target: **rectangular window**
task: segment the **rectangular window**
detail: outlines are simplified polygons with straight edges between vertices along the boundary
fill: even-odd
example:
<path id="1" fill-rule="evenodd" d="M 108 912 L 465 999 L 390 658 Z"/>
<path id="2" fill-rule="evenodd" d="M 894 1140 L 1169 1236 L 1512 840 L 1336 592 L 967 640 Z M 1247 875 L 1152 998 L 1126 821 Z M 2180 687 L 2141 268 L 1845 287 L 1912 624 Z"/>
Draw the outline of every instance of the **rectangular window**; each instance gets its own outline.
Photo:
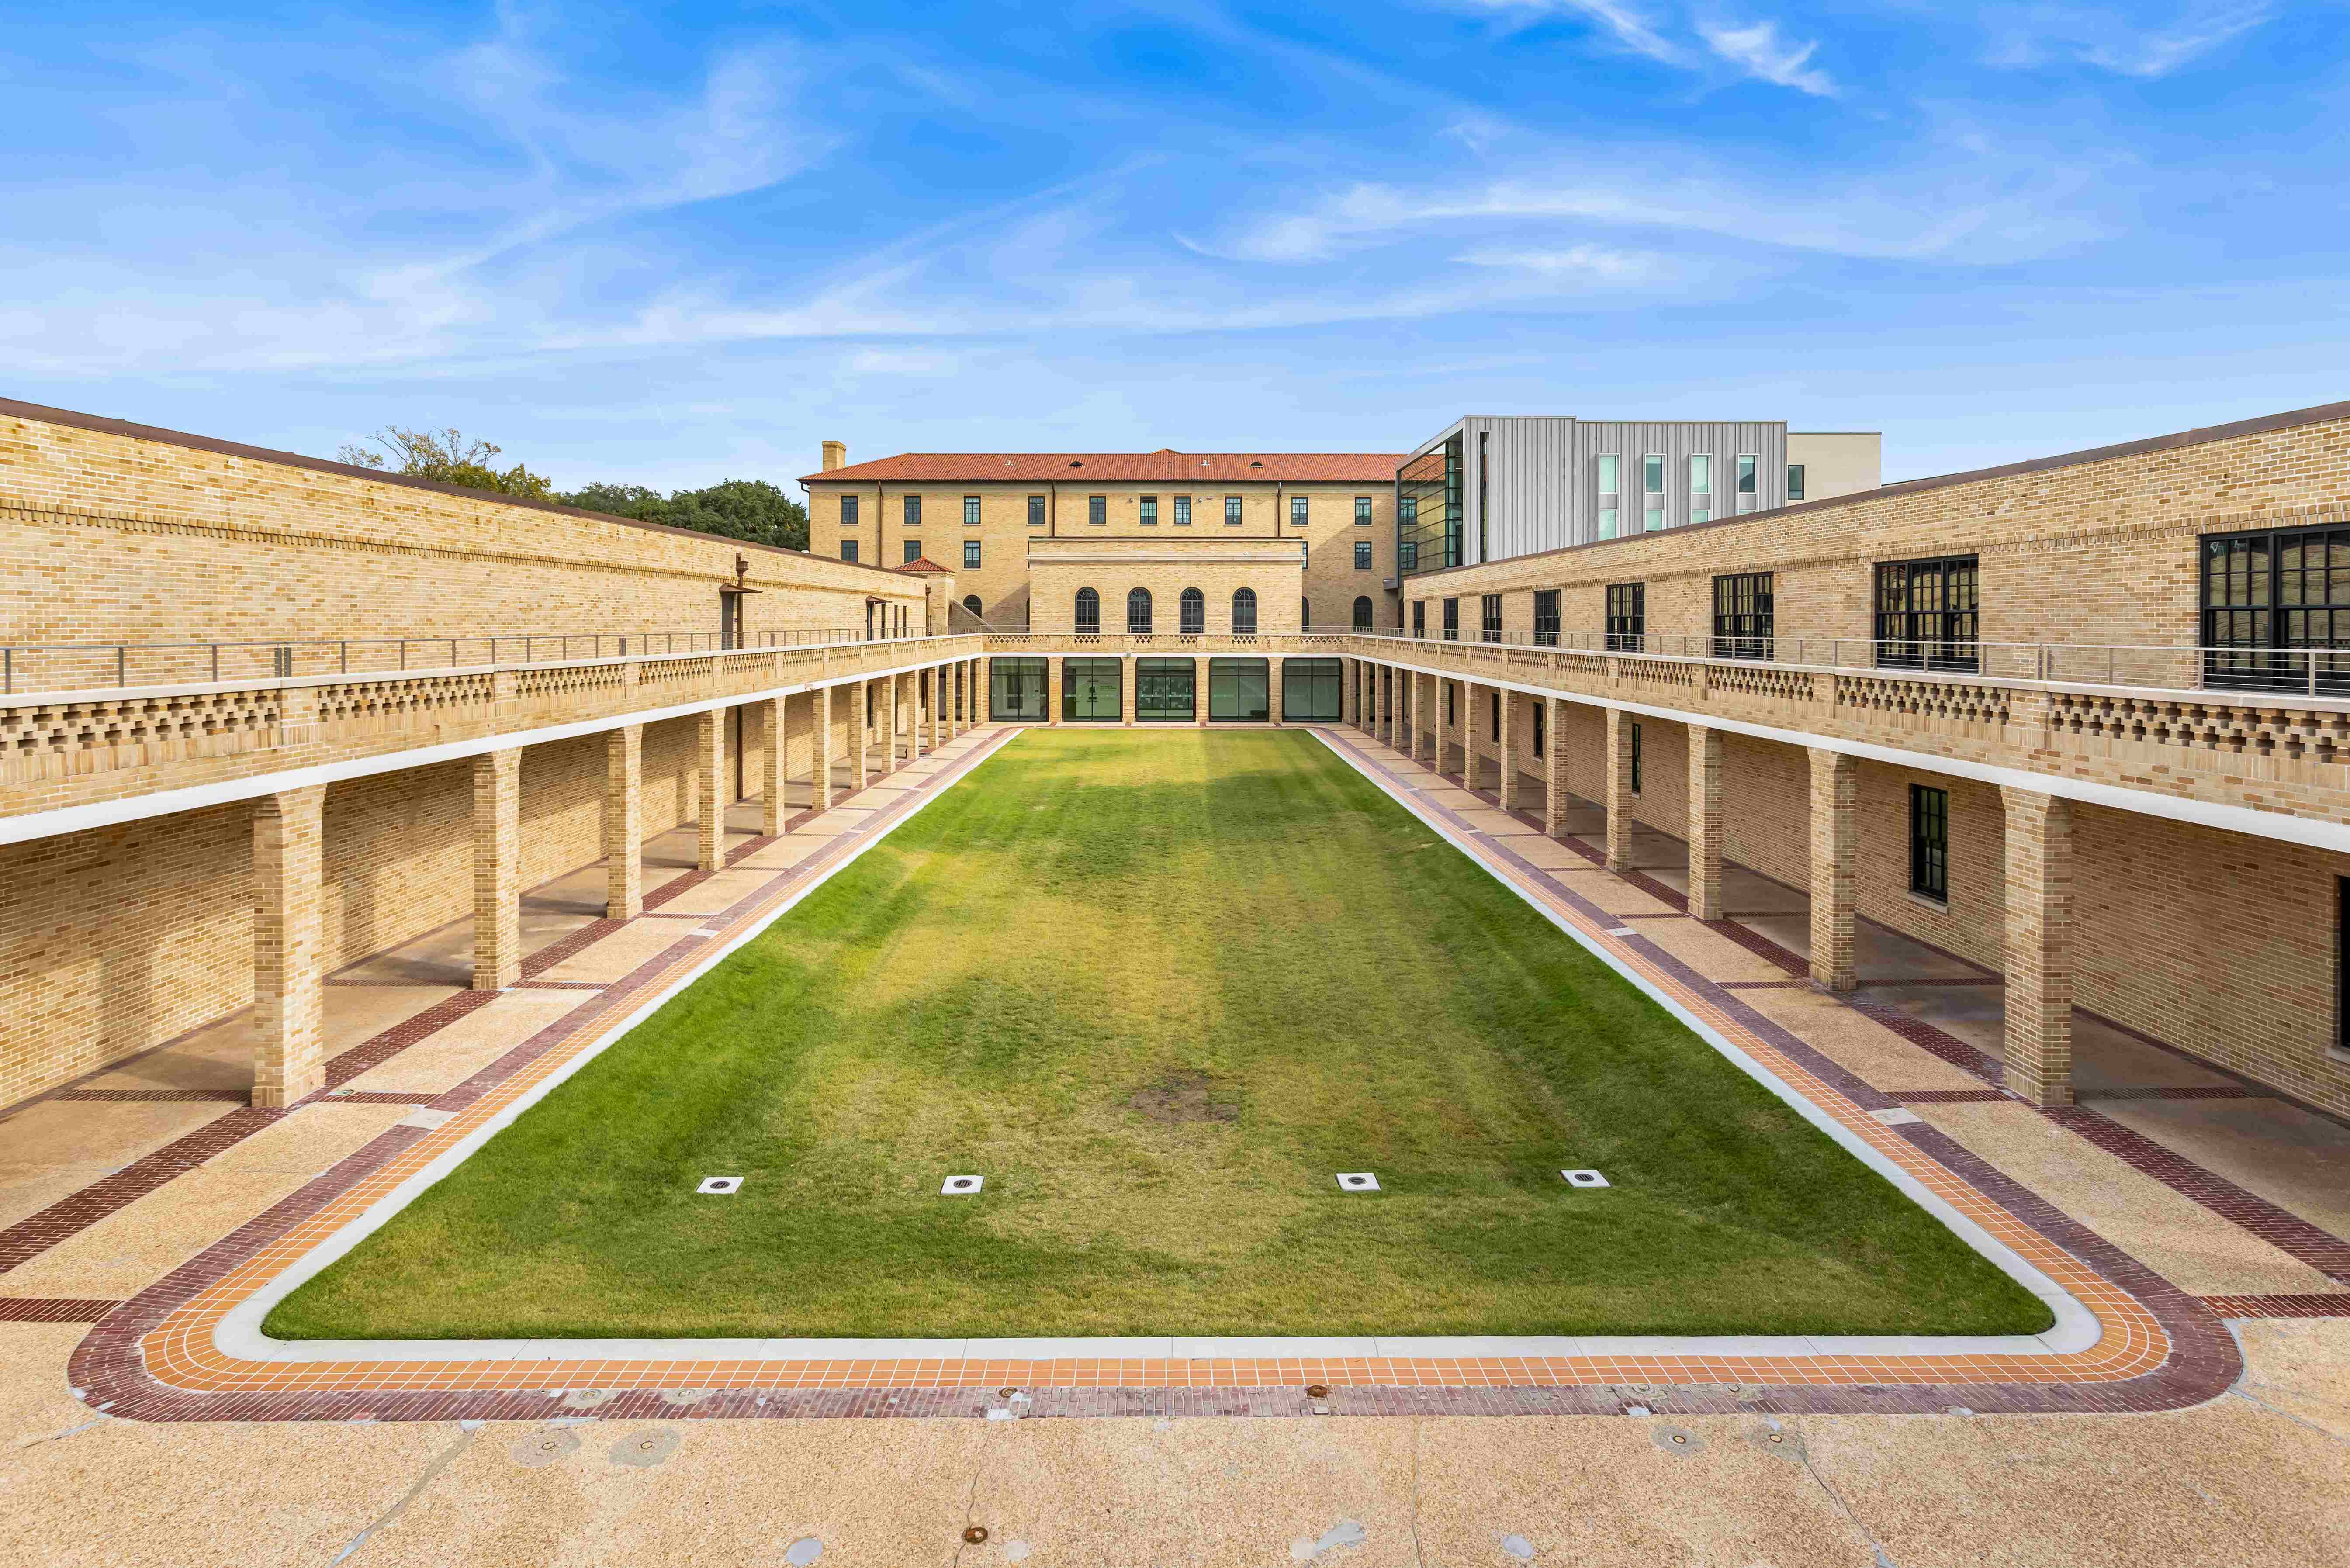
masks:
<path id="1" fill-rule="evenodd" d="M 1802 464 L 1788 464 L 1786 471 L 1786 494 L 1789 501 L 1803 501 L 1805 497 L 1805 466 Z"/>
<path id="2" fill-rule="evenodd" d="M 1178 495 L 1173 498 L 1173 510 L 1172 524 L 1177 526 L 1189 526 L 1191 523 L 1191 497 L 1188 495 Z"/>
<path id="3" fill-rule="evenodd" d="M 1612 651 L 1645 652 L 1645 583 L 1610 584 L 1607 589 L 1606 610 L 1606 646 Z"/>
<path id="4" fill-rule="evenodd" d="M 1712 514 L 1712 473 L 1711 454 L 1691 454 L 1689 459 L 1690 503 L 1689 521 L 1693 524 L 1710 521 Z"/>
<path id="5" fill-rule="evenodd" d="M 920 510 L 921 497 L 917 494 L 907 494 L 902 499 L 902 513 L 904 524 L 909 530 L 920 527 L 921 514 Z"/>
<path id="6" fill-rule="evenodd" d="M 1063 659 L 1063 722 L 1120 722 L 1122 718 L 1122 660 L 1112 659 Z"/>
<path id="7" fill-rule="evenodd" d="M 1538 590 L 1534 596 L 1533 630 L 1534 645 L 1544 647 L 1558 646 L 1561 628 L 1560 608 L 1560 592 L 1556 590 Z"/>
<path id="8" fill-rule="evenodd" d="M 1597 538 L 1604 539 L 1617 537 L 1620 512 L 1620 454 L 1604 453 L 1597 456 Z"/>
<path id="9" fill-rule="evenodd" d="M 1305 528 L 1309 523 L 1309 509 L 1308 497 L 1302 495 L 1294 495 L 1291 499 L 1291 525 L 1299 528 Z"/>
<path id="10" fill-rule="evenodd" d="M 1217 659 L 1210 660 L 1210 699 L 1209 716 L 1211 722 L 1264 722 L 1268 716 L 1268 661 L 1262 659 Z"/>
<path id="11" fill-rule="evenodd" d="M 1646 454 L 1643 459 L 1643 529 L 1648 532 L 1660 531 L 1665 525 L 1665 504 L 1664 493 L 1665 458 L 1660 454 Z"/>
<path id="12" fill-rule="evenodd" d="M 1634 722 L 1629 725 L 1629 736 L 1630 793 L 1636 796 L 1641 794 L 1643 785 L 1643 739 L 1641 723 Z"/>
<path id="13" fill-rule="evenodd" d="M 1874 656 L 1878 666 L 1971 671 L 1979 669 L 1978 559 L 1971 556 L 1877 564 L 1875 570 Z"/>
<path id="14" fill-rule="evenodd" d="M 1047 664 L 1044 658 L 998 656 L 988 659 L 991 717 L 997 721 L 1043 722 L 1047 717 Z"/>
<path id="15" fill-rule="evenodd" d="M 846 529 L 858 526 L 860 497 L 853 494 L 844 494 L 840 499 L 840 525 Z"/>
<path id="16" fill-rule="evenodd" d="M 1373 520 L 1373 505 L 1371 496 L 1356 496 L 1354 500 L 1354 521 L 1357 526 L 1369 526 Z"/>
<path id="17" fill-rule="evenodd" d="M 1196 716 L 1196 662 L 1195 659 L 1137 659 L 1136 719 L 1141 722 L 1192 722 Z"/>
<path id="18" fill-rule="evenodd" d="M 1497 689 L 1491 692 L 1490 711 L 1490 741 L 1497 745 L 1501 738 L 1502 694 Z"/>
<path id="19" fill-rule="evenodd" d="M 1373 545 L 1370 540 L 1357 540 L 1354 544 L 1354 568 L 1359 571 L 1368 571 L 1373 569 Z"/>
<path id="20" fill-rule="evenodd" d="M 1417 566 L 1417 541 L 1407 539 L 1400 542 L 1399 551 L 1399 573 L 1409 573 L 1414 571 Z"/>
<path id="21" fill-rule="evenodd" d="M 1337 722 L 1343 720 L 1344 661 L 1335 659 L 1292 659 L 1284 660 L 1282 711 L 1284 722 Z"/>
<path id="22" fill-rule="evenodd" d="M 974 539 L 968 539 L 963 542 L 962 552 L 962 561 L 964 568 L 976 568 L 982 566 L 982 541 Z"/>
<path id="23" fill-rule="evenodd" d="M 912 537 L 908 537 L 903 542 L 904 562 L 910 564 L 921 558 L 922 551 L 920 540 Z"/>
<path id="24" fill-rule="evenodd" d="M 1087 506 L 1087 520 L 1089 524 L 1097 526 L 1107 524 L 1107 498 L 1102 495 L 1088 496 Z"/>
<path id="25" fill-rule="evenodd" d="M 1948 791 L 1913 784 L 1910 788 L 1911 891 L 1945 903 L 1948 898 Z"/>
<path id="26" fill-rule="evenodd" d="M 1736 460 L 1736 511 L 1742 514 L 1755 511 L 1759 504 L 1757 477 L 1758 457 L 1749 454 L 1740 454 Z"/>
<path id="27" fill-rule="evenodd" d="M 858 558 L 858 541 L 852 539 L 843 539 L 840 544 L 841 558 L 846 562 L 857 562 Z"/>
<path id="28" fill-rule="evenodd" d="M 1144 526 L 1155 526 L 1158 522 L 1158 498 L 1154 495 L 1145 495 L 1140 498 L 1139 504 L 1139 523 Z"/>
<path id="29" fill-rule="evenodd" d="M 1411 635 L 1415 638 L 1424 638 L 1426 634 L 1425 629 L 1425 620 L 1426 601 L 1419 600 L 1412 603 Z"/>
<path id="30" fill-rule="evenodd" d="M 1546 714 L 1549 701 L 1538 698 L 1532 703 L 1532 755 L 1539 761 L 1544 757 L 1546 739 Z"/>
<path id="31" fill-rule="evenodd" d="M 1496 643 L 1502 640 L 1503 623 L 1502 609 L 1502 596 L 1495 594 L 1482 595 L 1481 612 L 1481 640 L 1489 643 Z"/>
<path id="32" fill-rule="evenodd" d="M 1046 524 L 1045 496 L 1039 494 L 1027 497 L 1027 523 L 1032 527 L 1043 527 Z"/>
<path id="33" fill-rule="evenodd" d="M 2235 690 L 2280 689 L 2337 696 L 2350 691 L 2350 527 L 2318 527 L 2286 531 L 2210 535 L 2201 540 L 2201 636 L 2206 685 Z"/>
<path id="34" fill-rule="evenodd" d="M 1444 700 L 1444 722 L 1449 729 L 1456 722 L 1455 703 L 1455 692 L 1452 684 L 1448 681 L 1443 683 Z"/>
<path id="35" fill-rule="evenodd" d="M 962 497 L 962 520 L 965 527 L 980 527 L 982 523 L 981 498 L 973 494 Z"/>
<path id="36" fill-rule="evenodd" d="M 1224 520 L 1227 524 L 1236 526 L 1243 523 L 1242 497 L 1238 495 L 1227 495 L 1224 499 Z"/>
<path id="37" fill-rule="evenodd" d="M 1448 597 L 1441 601 L 1441 635 L 1443 640 L 1457 640 L 1459 637 L 1459 599 Z"/>
<path id="38" fill-rule="evenodd" d="M 1716 576 L 1714 584 L 1713 656 L 1717 658 L 1767 659 L 1773 658 L 1773 579 L 1771 572 Z"/>

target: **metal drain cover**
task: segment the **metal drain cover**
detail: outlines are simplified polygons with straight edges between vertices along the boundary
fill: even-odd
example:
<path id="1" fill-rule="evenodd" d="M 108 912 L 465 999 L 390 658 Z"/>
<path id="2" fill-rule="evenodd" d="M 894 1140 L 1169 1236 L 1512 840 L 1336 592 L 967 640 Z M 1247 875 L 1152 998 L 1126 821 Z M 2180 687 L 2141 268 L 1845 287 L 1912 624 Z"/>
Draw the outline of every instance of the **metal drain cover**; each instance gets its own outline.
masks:
<path id="1" fill-rule="evenodd" d="M 1369 1172 L 1340 1172 L 1336 1175 L 1336 1183 L 1342 1189 L 1349 1191 L 1378 1191 L 1382 1189 L 1376 1174 Z"/>
<path id="2" fill-rule="evenodd" d="M 1560 1173 L 1567 1184 L 1574 1187 L 1586 1189 L 1607 1188 L 1612 1184 L 1597 1169 L 1581 1168 L 1577 1169 L 1562 1169 Z"/>
<path id="3" fill-rule="evenodd" d="M 984 1177 L 978 1175 L 951 1175 L 945 1179 L 941 1189 L 941 1196 L 975 1195 L 983 1189 Z"/>
<path id="4" fill-rule="evenodd" d="M 739 1191 L 744 1179 L 739 1176 L 712 1176 L 702 1179 L 695 1190 L 699 1194 L 732 1195 Z"/>

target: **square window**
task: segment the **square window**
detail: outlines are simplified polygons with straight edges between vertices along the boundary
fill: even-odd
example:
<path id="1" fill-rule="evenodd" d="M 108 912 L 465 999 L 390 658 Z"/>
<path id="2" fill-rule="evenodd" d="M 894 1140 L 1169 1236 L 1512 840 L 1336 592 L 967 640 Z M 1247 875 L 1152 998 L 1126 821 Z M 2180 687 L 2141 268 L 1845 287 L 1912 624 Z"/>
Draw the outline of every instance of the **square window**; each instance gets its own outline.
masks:
<path id="1" fill-rule="evenodd" d="M 981 506 L 981 498 L 977 496 L 965 496 L 962 500 L 962 514 L 964 526 L 978 527 L 982 524 Z"/>
<path id="2" fill-rule="evenodd" d="M 982 566 L 982 542 L 975 539 L 968 539 L 963 542 L 962 556 L 964 568 L 976 568 Z"/>
<path id="3" fill-rule="evenodd" d="M 1046 520 L 1045 495 L 1037 494 L 1027 497 L 1027 520 L 1030 526 L 1045 526 Z"/>
<path id="4" fill-rule="evenodd" d="M 1088 524 L 1099 526 L 1107 524 L 1107 497 L 1102 495 L 1092 495 L 1087 498 Z"/>
<path id="5" fill-rule="evenodd" d="M 1354 545 L 1354 566 L 1357 571 L 1367 571 L 1373 569 L 1373 545 L 1370 540 L 1357 540 Z"/>
<path id="6" fill-rule="evenodd" d="M 1227 495 L 1224 499 L 1224 520 L 1227 524 L 1236 526 L 1243 523 L 1242 497 L 1238 495 Z"/>

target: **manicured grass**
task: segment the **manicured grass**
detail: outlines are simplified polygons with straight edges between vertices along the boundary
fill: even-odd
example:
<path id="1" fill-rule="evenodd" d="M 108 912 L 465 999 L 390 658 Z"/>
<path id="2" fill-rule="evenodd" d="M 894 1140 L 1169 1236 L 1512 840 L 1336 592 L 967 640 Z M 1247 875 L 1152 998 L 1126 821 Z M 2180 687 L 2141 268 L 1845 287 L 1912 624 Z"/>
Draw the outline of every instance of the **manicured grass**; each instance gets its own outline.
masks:
<path id="1" fill-rule="evenodd" d="M 1482 1333 L 2019 1333 L 2048 1327 L 2048 1310 L 1303 733 L 1030 731 L 613 1047 L 271 1314 L 268 1331 L 289 1337 Z M 985 1173 L 981 1198 L 938 1197 L 946 1174 Z M 1342 1194 L 1335 1171 L 1376 1170 L 1384 1193 Z M 1601 1168 L 1610 1190 L 1568 1189 L 1560 1167 Z M 740 1196 L 695 1196 L 704 1174 L 745 1175 Z"/>

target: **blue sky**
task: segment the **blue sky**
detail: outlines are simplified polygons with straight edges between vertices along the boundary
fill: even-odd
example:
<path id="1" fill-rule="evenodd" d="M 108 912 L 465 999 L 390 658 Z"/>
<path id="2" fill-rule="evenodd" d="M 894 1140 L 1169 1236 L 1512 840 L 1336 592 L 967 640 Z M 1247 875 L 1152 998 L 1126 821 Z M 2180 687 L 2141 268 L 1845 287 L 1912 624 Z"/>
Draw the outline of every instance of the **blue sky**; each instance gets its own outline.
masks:
<path id="1" fill-rule="evenodd" d="M 1125 448 L 1372 450 L 1408 448 L 1461 411 L 1787 419 L 1798 429 L 1883 429 L 1888 478 L 1950 471 L 2345 397 L 2350 10 L 2253 4 L 1825 5 L 1631 0 L 1428 0 L 1403 5 L 931 6 L 865 0 L 856 5 L 46 7 L 0 34 L 0 115 L 12 153 L 0 175 L 0 389 L 17 397 L 321 454 L 386 422 L 462 426 L 568 486 L 592 478 L 668 486 L 806 472 L 826 436 L 866 458 L 903 450 Z"/>

